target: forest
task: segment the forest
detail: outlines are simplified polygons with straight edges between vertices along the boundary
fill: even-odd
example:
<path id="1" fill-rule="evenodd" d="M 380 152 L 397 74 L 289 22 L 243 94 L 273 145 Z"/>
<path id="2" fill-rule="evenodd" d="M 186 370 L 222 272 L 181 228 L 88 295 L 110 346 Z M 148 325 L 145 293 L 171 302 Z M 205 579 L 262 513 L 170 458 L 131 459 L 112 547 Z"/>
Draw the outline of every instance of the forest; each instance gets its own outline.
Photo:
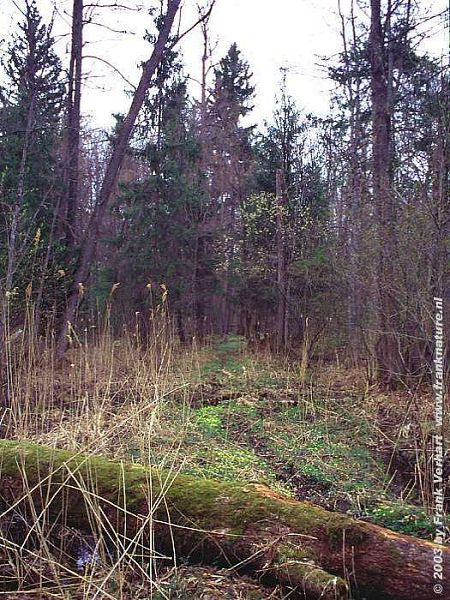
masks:
<path id="1" fill-rule="evenodd" d="M 447 448 L 450 327 L 450 103 L 449 50 L 435 41 L 449 36 L 449 9 L 439 0 L 324 0 L 312 1 L 228 0 L 1 0 L 0 82 L 0 595 L 8 599 L 185 599 L 426 600 L 450 597 L 450 532 L 445 521 L 450 502 L 450 452 Z M 320 7 L 332 24 L 339 52 L 314 57 L 314 72 L 327 88 L 316 102 L 308 75 L 295 75 L 295 60 L 277 65 L 270 114 L 262 116 L 268 90 L 261 78 L 274 67 L 254 58 L 264 45 L 282 44 L 283 31 L 273 31 L 273 40 L 262 40 L 257 13 L 282 16 L 285 22 L 317 16 Z M 236 21 L 255 11 L 244 41 L 227 42 L 230 32 L 216 16 L 225 4 Z M 110 114 L 108 96 L 122 99 L 120 111 Z M 141 31 L 145 58 L 132 58 Z M 130 55 L 129 73 L 115 65 Z M 244 51 L 254 43 L 253 63 Z"/>

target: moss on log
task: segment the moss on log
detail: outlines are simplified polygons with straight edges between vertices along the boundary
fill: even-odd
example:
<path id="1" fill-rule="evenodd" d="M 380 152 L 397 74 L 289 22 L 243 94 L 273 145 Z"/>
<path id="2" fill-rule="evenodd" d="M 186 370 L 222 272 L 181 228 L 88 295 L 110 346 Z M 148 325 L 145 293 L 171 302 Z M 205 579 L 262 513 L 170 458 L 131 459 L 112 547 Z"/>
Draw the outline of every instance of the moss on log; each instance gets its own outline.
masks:
<path id="1" fill-rule="evenodd" d="M 172 556 L 174 547 L 178 557 L 188 557 L 196 561 L 219 561 L 231 565 L 244 565 L 256 573 L 272 576 L 281 583 L 295 587 L 309 599 L 347 599 L 349 586 L 364 598 L 376 600 L 429 600 L 433 594 L 433 556 L 436 550 L 443 554 L 444 578 L 450 587 L 450 549 L 392 531 L 302 502 L 283 497 L 262 485 L 222 483 L 185 475 L 176 475 L 135 464 L 125 464 L 100 457 L 79 455 L 26 442 L 0 440 L 0 495 L 11 506 L 28 490 L 33 490 L 23 501 L 24 505 L 33 497 L 33 503 L 41 508 L 45 506 L 51 518 L 65 521 L 69 525 L 89 532 L 92 522 L 87 499 L 92 493 L 103 510 L 105 526 L 130 536 L 138 530 L 151 511 L 157 550 Z M 441 597 L 450 598 L 449 588 Z"/>

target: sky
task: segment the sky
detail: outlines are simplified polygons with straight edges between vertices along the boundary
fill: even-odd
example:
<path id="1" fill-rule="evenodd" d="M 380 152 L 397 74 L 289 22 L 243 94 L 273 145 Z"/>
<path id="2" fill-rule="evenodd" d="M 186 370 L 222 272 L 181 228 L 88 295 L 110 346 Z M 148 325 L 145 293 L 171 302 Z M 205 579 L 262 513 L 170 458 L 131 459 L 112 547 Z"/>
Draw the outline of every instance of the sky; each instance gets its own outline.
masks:
<path id="1" fill-rule="evenodd" d="M 210 37 L 214 51 L 212 60 L 217 63 L 227 51 L 232 42 L 236 42 L 253 73 L 253 83 L 256 88 L 252 118 L 254 123 L 261 123 L 272 114 L 282 78 L 282 69 L 288 69 L 287 82 L 288 89 L 300 108 L 323 116 L 329 108 L 330 84 L 326 77 L 326 66 L 341 49 L 340 24 L 338 13 L 338 0 L 217 0 L 210 21 Z M 102 9 L 93 20 L 101 25 L 91 24 L 86 27 L 86 38 L 84 68 L 86 78 L 81 109 L 93 126 L 109 128 L 113 122 L 112 113 L 126 112 L 130 101 L 124 90 L 130 87 L 119 74 L 99 59 L 107 60 L 131 83 L 136 84 L 139 79 L 139 63 L 150 55 L 151 45 L 143 39 L 146 29 L 152 29 L 152 19 L 144 8 L 154 4 L 148 0 L 120 0 L 126 5 L 143 8 L 137 11 L 114 11 Z M 39 9 L 47 20 L 55 10 L 54 32 L 59 55 L 66 62 L 70 50 L 69 41 L 71 0 L 38 0 Z M 190 89 L 192 94 L 198 94 L 201 68 L 202 38 L 198 29 L 185 36 L 180 47 L 184 56 L 185 72 L 191 76 Z M 19 10 L 22 0 L 0 0 L 0 36 L 2 40 L 10 36 L 20 15 Z M 432 21 L 432 36 L 421 49 L 438 56 L 448 51 L 448 32 L 443 19 Z M 180 30 L 185 30 L 196 21 L 196 0 L 184 0 L 181 16 Z M 447 0 L 433 0 L 428 3 L 432 12 L 437 13 L 446 9 Z M 340 0 L 345 14 L 350 0 Z M 102 0 L 100 4 L 111 4 L 117 0 Z M 128 33 L 116 33 L 110 28 Z"/>

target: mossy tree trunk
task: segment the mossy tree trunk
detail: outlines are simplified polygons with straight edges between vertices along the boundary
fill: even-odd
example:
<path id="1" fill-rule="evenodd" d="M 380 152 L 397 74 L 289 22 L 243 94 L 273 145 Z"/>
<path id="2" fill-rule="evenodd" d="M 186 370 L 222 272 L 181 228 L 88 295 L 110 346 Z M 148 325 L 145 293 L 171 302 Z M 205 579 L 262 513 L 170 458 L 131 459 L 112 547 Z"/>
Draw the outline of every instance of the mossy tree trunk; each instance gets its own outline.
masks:
<path id="1" fill-rule="evenodd" d="M 366 599 L 381 600 L 429 600 L 433 595 L 433 567 L 434 552 L 443 555 L 444 579 L 450 582 L 450 550 L 419 539 L 399 534 L 365 522 L 356 521 L 345 515 L 329 512 L 311 504 L 286 498 L 257 483 L 248 485 L 224 483 L 183 475 L 173 475 L 134 464 L 123 464 L 100 457 L 88 457 L 25 442 L 0 440 L 1 483 L 0 495 L 10 506 L 29 490 L 22 502 L 29 503 L 31 496 L 39 509 L 45 504 L 47 518 L 62 519 L 69 525 L 88 531 L 92 523 L 87 506 L 88 488 L 98 498 L 108 527 L 130 536 L 138 530 L 151 511 L 154 538 L 157 550 L 172 557 L 174 548 L 178 558 L 187 557 L 194 561 L 219 561 L 231 566 L 240 564 L 256 573 L 271 576 L 281 583 L 295 587 L 309 599 L 343 599 L 349 597 L 348 585 Z"/>

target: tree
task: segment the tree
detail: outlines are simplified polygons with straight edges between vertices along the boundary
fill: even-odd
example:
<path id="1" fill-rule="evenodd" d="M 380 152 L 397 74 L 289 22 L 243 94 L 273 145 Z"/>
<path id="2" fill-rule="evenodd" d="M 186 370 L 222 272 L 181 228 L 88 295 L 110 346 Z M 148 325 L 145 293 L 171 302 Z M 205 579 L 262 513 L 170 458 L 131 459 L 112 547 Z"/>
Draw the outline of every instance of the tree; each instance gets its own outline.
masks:
<path id="1" fill-rule="evenodd" d="M 301 154 L 303 143 L 301 136 L 303 125 L 299 112 L 292 98 L 287 92 L 286 72 L 284 72 L 281 89 L 281 96 L 278 100 L 279 106 L 274 114 L 274 123 L 269 128 L 262 141 L 261 148 L 261 156 L 263 160 L 258 171 L 259 176 L 269 189 L 273 189 L 274 181 L 277 207 L 276 234 L 277 258 L 277 307 L 276 330 L 276 347 L 278 351 L 286 350 L 288 343 L 289 313 L 289 290 L 290 286 L 288 264 L 292 256 L 292 240 L 289 239 L 287 223 L 292 216 L 292 199 L 298 198 L 300 176 Z M 273 181 L 267 181 L 267 177 L 274 177 Z"/>
<path id="2" fill-rule="evenodd" d="M 69 67 L 68 90 L 66 109 L 66 132 L 65 181 L 65 196 L 61 208 L 61 220 L 60 227 L 65 238 L 66 245 L 73 250 L 76 242 L 77 212 L 79 201 L 79 172 L 81 115 L 80 110 L 81 105 L 83 30 L 83 0 L 73 0 L 72 17 L 71 50 Z"/>
<path id="3" fill-rule="evenodd" d="M 327 225 L 329 218 L 329 213 L 325 194 L 323 176 L 324 171 L 320 145 L 318 122 L 309 116 L 303 115 L 287 91 L 286 73 L 284 73 L 280 95 L 273 118 L 266 131 L 257 141 L 255 152 L 257 162 L 255 170 L 256 187 L 276 196 L 277 201 L 276 220 L 273 224 L 272 246 L 267 258 L 277 299 L 271 309 L 278 317 L 271 324 L 275 333 L 275 347 L 286 350 L 291 340 L 300 341 L 305 335 L 306 322 L 317 321 L 318 330 L 322 331 L 322 323 L 328 319 L 318 317 L 314 304 L 314 296 L 319 299 L 319 280 L 313 282 L 309 277 L 312 273 L 319 275 L 319 268 L 310 269 L 306 279 L 304 267 L 311 261 L 315 266 L 319 255 L 324 264 L 330 259 Z M 271 252 L 276 256 L 276 264 L 269 265 Z M 253 253 L 250 248 L 249 256 L 251 262 Z M 322 272 L 320 286 L 323 287 Z"/>
<path id="4" fill-rule="evenodd" d="M 223 333 L 228 333 L 231 327 L 233 298 L 235 293 L 234 277 L 237 257 L 236 250 L 236 239 L 239 234 L 239 220 L 238 216 L 240 204 L 250 190 L 250 176 L 252 156 L 251 135 L 253 127 L 243 127 L 240 120 L 252 110 L 250 102 L 255 89 L 251 84 L 251 74 L 249 65 L 242 57 L 237 45 L 233 43 L 214 71 L 214 79 L 207 117 L 207 132 L 210 161 L 204 166 L 213 173 L 209 191 L 215 204 L 222 233 L 222 242 L 220 246 L 220 258 L 221 266 L 219 270 L 222 287 L 222 298 L 220 311 L 221 329 Z"/>
<path id="5" fill-rule="evenodd" d="M 154 74 L 164 55 L 174 19 L 180 4 L 180 0 L 169 0 L 166 13 L 162 24 L 150 59 L 144 63 L 141 78 L 134 94 L 130 108 L 119 129 L 114 147 L 105 172 L 97 203 L 89 223 L 84 242 L 81 247 L 80 258 L 74 277 L 73 287 L 68 299 L 58 338 L 57 349 L 57 355 L 62 358 L 67 347 L 67 333 L 69 324 L 73 322 L 80 297 L 80 291 L 85 283 L 89 274 L 94 256 L 95 246 L 103 219 L 110 202 L 114 190 L 118 175 L 135 122 Z"/>
<path id="6" fill-rule="evenodd" d="M 277 225 L 276 229 L 277 245 L 277 278 L 278 294 L 276 344 L 277 350 L 281 351 L 286 349 L 287 341 L 288 317 L 287 311 L 288 305 L 288 283 L 286 226 L 285 222 L 286 218 L 286 188 L 284 170 L 278 169 L 276 172 L 276 190 L 277 212 Z"/>
<path id="7" fill-rule="evenodd" d="M 0 139 L 1 150 L 0 169 L 3 179 L 3 193 L 10 213 L 7 217 L 8 228 L 7 232 L 8 240 L 5 286 L 7 292 L 11 291 L 17 272 L 19 247 L 21 260 L 33 246 L 32 242 L 38 234 L 38 242 L 47 241 L 52 227 L 52 218 L 55 208 L 57 182 L 55 153 L 64 88 L 60 61 L 54 52 L 50 26 L 43 24 L 35 0 L 25 4 L 24 19 L 19 26 L 19 33 L 15 35 L 3 62 L 7 81 L 1 92 L 1 121 L 2 135 Z"/>
<path id="8" fill-rule="evenodd" d="M 350 3 L 350 15 L 347 22 L 341 7 L 341 2 L 338 0 L 339 15 L 341 22 L 341 34 L 343 50 L 339 66 L 329 69 L 329 76 L 343 87 L 343 97 L 334 99 L 343 117 L 348 125 L 348 137 L 344 151 L 344 159 L 349 163 L 343 190 L 343 199 L 346 204 L 346 217 L 343 233 L 344 251 L 348 267 L 345 271 L 348 293 L 347 322 L 347 333 L 350 351 L 354 358 L 358 359 L 359 353 L 362 304 L 361 299 L 361 284 L 360 251 L 363 226 L 361 216 L 363 212 L 363 202 L 367 185 L 365 158 L 367 151 L 367 133 L 368 110 L 365 86 L 367 70 L 366 48 L 362 42 L 364 34 L 356 20 L 354 0 Z"/>
<path id="9" fill-rule="evenodd" d="M 416 27 L 420 20 L 413 3 L 406 0 L 398 3 L 377 3 L 373 5 L 371 28 L 356 18 L 352 2 L 348 19 L 341 13 L 343 49 L 338 63 L 329 70 L 330 76 L 338 85 L 334 98 L 328 140 L 333 153 L 330 163 L 334 189 L 330 191 L 336 215 L 339 269 L 347 286 L 347 328 L 353 356 L 357 358 L 363 342 L 376 363 L 379 382 L 389 387 L 426 376 L 431 358 L 429 342 L 430 328 L 428 292 L 431 284 L 427 280 L 431 268 L 426 240 L 433 239 L 429 210 L 423 203 L 431 184 L 424 166 L 430 164 L 432 143 L 428 133 L 436 126 L 428 119 L 435 105 L 439 68 L 427 57 L 419 55 L 413 43 L 413 34 L 419 36 Z"/>
<path id="10" fill-rule="evenodd" d="M 411 47 L 410 34 L 418 24 L 411 0 L 394 4 L 388 3 L 383 17 L 381 1 L 371 0 L 371 23 L 369 39 L 372 107 L 373 155 L 372 177 L 374 202 L 377 216 L 378 239 L 379 336 L 376 348 L 379 381 L 391 388 L 409 375 L 420 376 L 427 359 L 418 343 L 411 345 L 411 340 L 417 335 L 418 323 L 412 319 L 408 301 L 400 296 L 396 282 L 398 278 L 395 267 L 402 264 L 401 254 L 398 250 L 399 236 L 408 235 L 400 226 L 399 216 L 403 217 L 409 210 L 407 201 L 400 202 L 401 195 L 412 197 L 417 196 L 407 182 L 416 177 L 411 172 L 413 160 L 407 146 L 417 133 L 411 130 L 406 138 L 397 134 L 398 128 L 411 129 L 406 123 L 416 102 L 422 95 L 417 86 L 417 79 L 424 76 L 423 68 L 428 60 L 418 57 Z M 433 70 L 427 68 L 426 80 Z M 405 279 L 405 287 L 410 286 Z"/>
<path id="11" fill-rule="evenodd" d="M 128 305 L 134 302 L 134 311 L 144 311 L 146 303 L 142 296 L 142 291 L 150 281 L 155 289 L 163 284 L 168 290 L 169 307 L 175 317 L 180 340 L 185 341 L 187 334 L 198 335 L 201 327 L 197 312 L 198 242 L 205 217 L 204 176 L 200 169 L 200 147 L 197 124 L 187 94 L 185 81 L 176 69 L 158 97 L 158 112 L 154 111 L 153 102 L 148 109 L 150 115 L 159 114 L 155 124 L 151 127 L 150 120 L 144 117 L 134 148 L 130 149 L 143 164 L 148 166 L 146 176 L 121 187 L 121 192 L 115 207 L 115 213 L 123 225 L 119 237 L 119 264 L 117 276 Z M 206 290 L 207 281 L 201 281 Z M 205 272 L 205 278 L 210 274 Z"/>
<path id="12" fill-rule="evenodd" d="M 379 323 L 380 333 L 377 345 L 377 357 L 380 381 L 390 387 L 402 372 L 398 342 L 396 335 L 398 331 L 398 308 L 394 292 L 395 228 L 396 216 L 394 195 L 392 187 L 392 162 L 393 158 L 392 137 L 392 46 L 391 39 L 386 39 L 384 32 L 391 37 L 391 12 L 387 14 L 385 25 L 383 28 L 380 0 L 371 0 L 370 53 L 371 81 L 373 120 L 372 124 L 373 146 L 373 196 L 377 214 L 378 234 L 378 279 L 379 305 Z"/>

